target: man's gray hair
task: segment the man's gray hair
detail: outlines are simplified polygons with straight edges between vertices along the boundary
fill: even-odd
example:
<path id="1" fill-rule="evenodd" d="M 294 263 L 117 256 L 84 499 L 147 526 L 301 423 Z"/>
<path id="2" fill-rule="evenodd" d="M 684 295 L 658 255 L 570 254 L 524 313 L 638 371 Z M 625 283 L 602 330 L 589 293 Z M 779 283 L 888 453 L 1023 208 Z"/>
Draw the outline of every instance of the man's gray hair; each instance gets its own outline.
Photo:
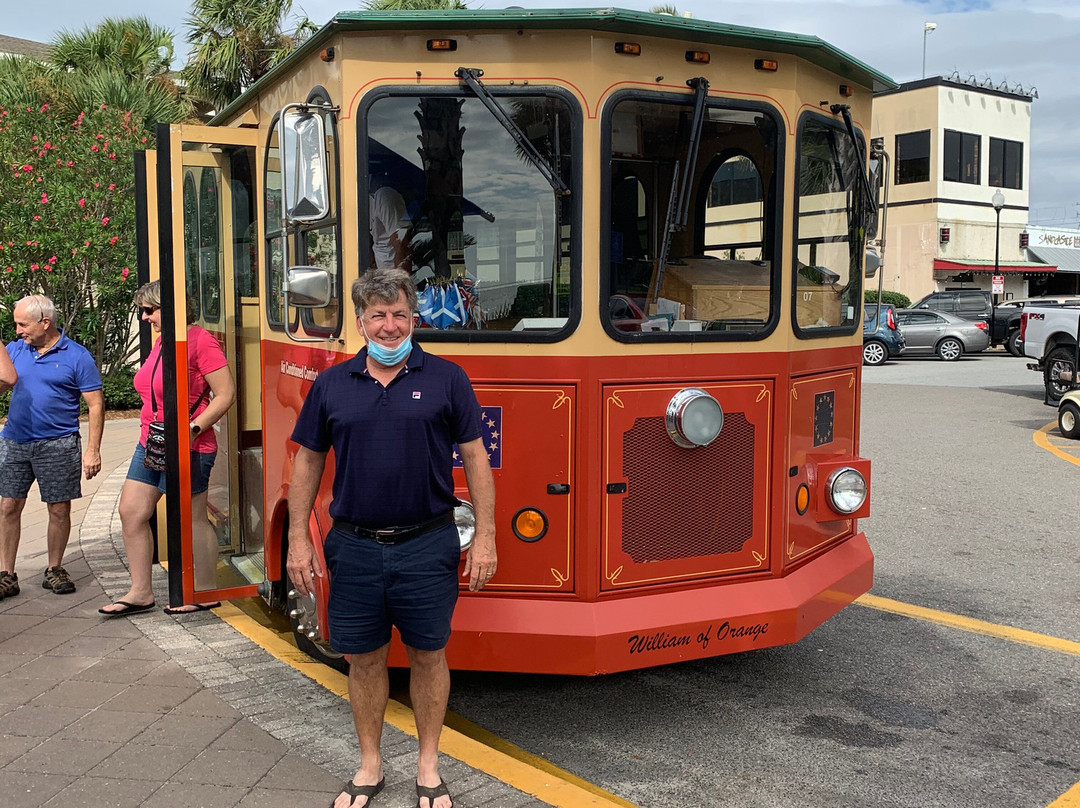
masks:
<path id="1" fill-rule="evenodd" d="M 56 321 L 56 307 L 53 301 L 47 296 L 40 294 L 25 296 L 17 302 L 16 306 L 22 306 L 30 317 L 35 318 L 39 322 L 48 318 L 55 327 Z"/>
<path id="2" fill-rule="evenodd" d="M 364 309 L 368 306 L 376 303 L 391 304 L 397 302 L 401 292 L 405 293 L 406 299 L 410 312 L 415 313 L 418 309 L 418 299 L 415 285 L 408 271 L 396 268 L 376 268 L 366 272 L 352 283 L 351 294 L 357 316 L 362 316 Z"/>

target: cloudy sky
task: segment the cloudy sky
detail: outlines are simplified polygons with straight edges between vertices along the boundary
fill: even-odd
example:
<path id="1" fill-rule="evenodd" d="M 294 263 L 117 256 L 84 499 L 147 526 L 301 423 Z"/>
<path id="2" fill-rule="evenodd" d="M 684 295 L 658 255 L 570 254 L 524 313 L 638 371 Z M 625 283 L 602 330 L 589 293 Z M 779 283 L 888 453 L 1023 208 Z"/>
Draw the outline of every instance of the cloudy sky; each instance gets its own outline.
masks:
<path id="1" fill-rule="evenodd" d="M 1080 226 L 1080 162 L 1071 145 L 1080 127 L 1080 2 L 1073 0 L 852 0 L 755 0 L 749 3 L 716 4 L 715 0 L 676 0 L 677 8 L 698 18 L 816 35 L 901 82 L 921 78 L 924 39 L 926 47 L 926 75 L 951 75 L 955 70 L 962 76 L 1037 89 L 1039 97 L 1032 104 L 1030 203 L 1030 223 L 1074 229 Z M 47 15 L 33 3 L 9 3 L 0 23 L 0 33 L 47 43 L 61 26 L 76 30 L 96 23 L 105 16 L 149 15 L 153 22 L 174 30 L 181 42 L 185 35 L 186 2 L 148 5 L 144 0 L 105 0 L 101 4 L 79 0 L 51 0 Z M 295 0 L 295 7 L 321 25 L 337 12 L 359 8 L 357 0 Z M 577 3 L 555 0 L 469 0 L 470 7 L 500 8 L 510 4 L 528 7 L 597 7 L 603 3 Z M 644 10 L 658 3 L 654 0 L 623 0 L 618 7 Z M 936 22 L 936 30 L 924 37 L 924 22 Z M 187 46 L 178 43 L 179 63 Z"/>

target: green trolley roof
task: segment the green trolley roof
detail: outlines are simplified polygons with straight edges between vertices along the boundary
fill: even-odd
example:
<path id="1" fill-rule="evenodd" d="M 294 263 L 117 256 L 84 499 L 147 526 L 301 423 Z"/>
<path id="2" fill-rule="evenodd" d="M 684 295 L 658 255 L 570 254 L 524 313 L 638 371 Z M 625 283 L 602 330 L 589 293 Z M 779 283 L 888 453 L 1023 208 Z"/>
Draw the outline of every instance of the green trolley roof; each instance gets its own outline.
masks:
<path id="1" fill-rule="evenodd" d="M 336 33 L 347 31 L 377 32 L 422 30 L 432 33 L 448 29 L 498 30 L 502 29 L 589 30 L 631 35 L 660 37 L 794 55 L 875 92 L 892 89 L 898 86 L 892 79 L 815 36 L 789 33 L 655 13 L 611 8 L 583 9 L 518 9 L 438 11 L 349 11 L 339 13 L 294 52 L 216 116 L 214 122 L 228 119 L 260 85 L 272 81 L 275 75 L 323 44 Z"/>

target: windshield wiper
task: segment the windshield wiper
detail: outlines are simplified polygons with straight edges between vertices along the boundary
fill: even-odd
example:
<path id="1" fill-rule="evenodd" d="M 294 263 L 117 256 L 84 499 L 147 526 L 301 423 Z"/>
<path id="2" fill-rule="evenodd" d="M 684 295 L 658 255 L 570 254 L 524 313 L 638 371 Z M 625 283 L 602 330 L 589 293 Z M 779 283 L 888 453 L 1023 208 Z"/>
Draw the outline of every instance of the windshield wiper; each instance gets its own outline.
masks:
<path id="1" fill-rule="evenodd" d="M 860 141 L 856 133 L 851 116 L 849 105 L 833 104 L 829 110 L 834 114 L 840 114 L 843 119 L 850 140 L 858 160 L 858 172 L 866 198 L 868 207 L 872 210 L 876 207 L 876 200 L 867 175 L 862 169 L 865 163 Z"/>
<path id="2" fill-rule="evenodd" d="M 556 194 L 564 196 L 570 195 L 571 191 L 558 175 L 556 171 L 521 130 L 513 120 L 508 117 L 485 86 L 479 80 L 483 75 L 483 69 L 460 67 L 455 72 L 455 76 L 466 84 L 513 139 L 528 159 L 549 183 Z"/>
<path id="3" fill-rule="evenodd" d="M 694 115 L 690 132 L 685 169 L 682 173 L 677 161 L 675 165 L 672 180 L 672 187 L 658 261 L 657 278 L 654 295 L 654 301 L 659 298 L 660 287 L 670 247 L 672 232 L 685 230 L 687 224 L 691 189 L 694 176 L 704 122 L 704 112 L 710 83 L 703 76 L 687 80 L 687 85 L 695 90 Z M 677 185 L 679 189 L 677 198 L 674 192 Z"/>

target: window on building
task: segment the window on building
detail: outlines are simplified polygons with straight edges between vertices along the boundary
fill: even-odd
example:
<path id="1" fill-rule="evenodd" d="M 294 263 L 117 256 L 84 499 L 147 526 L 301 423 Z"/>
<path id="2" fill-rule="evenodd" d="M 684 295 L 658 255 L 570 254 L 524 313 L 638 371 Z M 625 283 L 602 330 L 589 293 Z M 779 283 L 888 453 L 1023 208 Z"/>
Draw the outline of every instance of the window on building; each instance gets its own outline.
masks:
<path id="1" fill-rule="evenodd" d="M 1000 188 L 1023 189 L 1022 165 L 1023 161 L 1023 144 L 1019 142 L 990 137 L 989 170 L 989 182 L 991 186 Z"/>
<path id="2" fill-rule="evenodd" d="M 896 185 L 930 181 L 930 130 L 900 134 L 895 136 Z"/>
<path id="3" fill-rule="evenodd" d="M 959 132 L 951 130 L 945 130 L 944 137 L 944 155 L 943 176 L 944 180 L 969 184 L 980 184 L 980 157 L 981 137 L 975 134 Z"/>

